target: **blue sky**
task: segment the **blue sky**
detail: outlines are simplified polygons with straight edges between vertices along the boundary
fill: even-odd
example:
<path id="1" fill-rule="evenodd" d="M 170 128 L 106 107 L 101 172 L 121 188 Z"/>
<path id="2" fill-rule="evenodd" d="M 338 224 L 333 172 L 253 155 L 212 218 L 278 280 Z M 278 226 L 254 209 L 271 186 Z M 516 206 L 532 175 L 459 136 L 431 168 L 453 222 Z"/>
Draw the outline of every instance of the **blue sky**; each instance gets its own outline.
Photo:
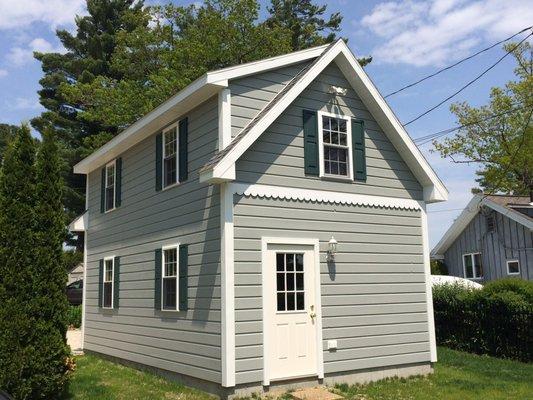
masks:
<path id="1" fill-rule="evenodd" d="M 380 91 L 385 94 L 512 34 L 531 24 L 533 20 L 533 9 L 529 0 L 443 0 L 417 1 L 411 0 L 369 1 L 329 0 L 328 11 L 340 11 L 344 17 L 341 34 L 349 40 L 348 44 L 356 55 L 373 55 L 374 61 L 365 69 Z M 84 0 L 0 0 L 0 122 L 18 124 L 28 120 L 42 111 L 37 94 L 41 72 L 39 63 L 32 58 L 32 51 L 61 51 L 61 46 L 55 35 L 56 28 L 74 29 L 74 15 L 85 13 Z M 401 121 L 405 122 L 437 103 L 474 77 L 504 54 L 501 48 L 496 48 L 456 68 L 387 100 Z M 430 152 L 431 144 L 422 147 L 422 151 L 450 191 L 450 201 L 429 206 L 430 246 L 434 245 L 471 197 L 470 188 L 475 186 L 474 178 L 475 166 L 456 165 Z M 511 56 L 453 100 L 464 101 L 476 106 L 486 104 L 491 87 L 503 85 L 513 77 L 513 63 Z M 449 110 L 449 102 L 432 113 L 407 127 L 409 134 L 414 138 L 454 126 L 456 122 Z M 192 1 L 173 1 L 182 4 Z M 314 3 L 326 3 L 319 0 Z"/>

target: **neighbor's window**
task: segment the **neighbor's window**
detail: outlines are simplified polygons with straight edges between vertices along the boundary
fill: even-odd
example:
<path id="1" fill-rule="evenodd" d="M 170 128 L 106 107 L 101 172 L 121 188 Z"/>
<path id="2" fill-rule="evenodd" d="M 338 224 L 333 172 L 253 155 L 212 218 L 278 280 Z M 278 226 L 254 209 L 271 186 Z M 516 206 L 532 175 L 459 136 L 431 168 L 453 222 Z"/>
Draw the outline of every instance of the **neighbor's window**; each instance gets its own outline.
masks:
<path id="1" fill-rule="evenodd" d="M 162 310 L 171 310 L 175 311 L 178 310 L 178 246 L 169 247 L 163 248 L 162 277 Z"/>
<path id="2" fill-rule="evenodd" d="M 104 259 L 104 265 L 103 288 L 103 301 L 102 303 L 104 308 L 113 308 L 113 280 L 114 258 Z"/>
<path id="3" fill-rule="evenodd" d="M 163 133 L 163 186 L 166 187 L 173 184 L 177 183 L 178 163 L 177 148 L 178 144 L 177 135 L 177 127 L 173 127 L 173 128 Z"/>
<path id="4" fill-rule="evenodd" d="M 350 119 L 347 117 L 328 115 L 319 112 L 319 137 L 321 149 L 320 154 L 320 159 L 322 176 L 343 177 L 352 178 L 351 165 L 351 138 Z"/>
<path id="5" fill-rule="evenodd" d="M 116 164 L 115 160 L 106 165 L 105 188 L 105 211 L 109 211 L 115 208 L 115 198 L 116 168 Z"/>
<path id="6" fill-rule="evenodd" d="M 464 272 L 465 278 L 472 279 L 478 279 L 483 278 L 483 271 L 482 264 L 481 253 L 472 253 L 470 254 L 464 254 L 463 257 Z"/>
<path id="7" fill-rule="evenodd" d="M 518 260 L 509 260 L 511 261 L 507 261 L 507 271 L 509 275 L 516 275 L 520 274 L 520 265 Z"/>

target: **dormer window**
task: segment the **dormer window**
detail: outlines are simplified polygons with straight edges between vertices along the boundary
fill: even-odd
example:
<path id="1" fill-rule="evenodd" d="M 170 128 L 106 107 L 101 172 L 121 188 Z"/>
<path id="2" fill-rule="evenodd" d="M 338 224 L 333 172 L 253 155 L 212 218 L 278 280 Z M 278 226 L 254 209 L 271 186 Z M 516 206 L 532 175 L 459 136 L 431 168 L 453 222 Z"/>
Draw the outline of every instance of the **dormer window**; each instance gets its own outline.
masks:
<path id="1" fill-rule="evenodd" d="M 351 123 L 350 117 L 320 112 L 318 112 L 319 122 L 319 145 L 320 167 L 320 176 L 327 177 L 353 179 L 353 169 L 351 164 L 352 156 Z"/>

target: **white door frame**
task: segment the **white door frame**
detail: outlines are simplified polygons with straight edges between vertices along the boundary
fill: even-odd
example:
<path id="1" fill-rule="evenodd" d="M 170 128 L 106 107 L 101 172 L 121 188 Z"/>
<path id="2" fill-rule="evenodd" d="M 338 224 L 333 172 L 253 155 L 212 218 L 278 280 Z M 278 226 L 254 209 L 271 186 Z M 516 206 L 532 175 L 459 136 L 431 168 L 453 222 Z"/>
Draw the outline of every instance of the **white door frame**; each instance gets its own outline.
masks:
<path id="1" fill-rule="evenodd" d="M 315 281 L 315 291 L 316 321 L 315 325 L 316 333 L 316 343 L 317 377 L 322 380 L 324 376 L 323 359 L 322 320 L 321 304 L 320 265 L 319 239 L 297 238 L 271 237 L 262 237 L 262 303 L 263 325 L 263 385 L 266 386 L 270 385 L 270 371 L 269 354 L 270 356 L 269 341 L 265 338 L 272 336 L 272 321 L 268 320 L 265 316 L 269 315 L 266 309 L 267 305 L 265 300 L 269 294 L 265 282 L 270 266 L 267 261 L 268 260 L 267 253 L 269 244 L 297 245 L 304 245 L 313 246 L 314 255 Z M 291 380 L 291 377 L 286 378 Z"/>

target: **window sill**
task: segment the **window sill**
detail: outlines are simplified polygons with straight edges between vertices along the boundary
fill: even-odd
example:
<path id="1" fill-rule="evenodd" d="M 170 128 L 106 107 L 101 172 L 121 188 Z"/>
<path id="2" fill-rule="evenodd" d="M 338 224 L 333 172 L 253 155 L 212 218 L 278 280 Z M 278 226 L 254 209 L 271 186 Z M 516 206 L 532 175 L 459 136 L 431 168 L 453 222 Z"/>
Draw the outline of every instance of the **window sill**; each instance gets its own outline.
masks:
<path id="1" fill-rule="evenodd" d="M 170 185 L 162 187 L 161 191 L 163 192 L 164 191 L 181 185 L 181 182 L 177 182 L 175 183 L 174 183 Z"/>
<path id="2" fill-rule="evenodd" d="M 320 179 L 329 181 L 348 182 L 352 183 L 354 181 L 351 177 L 347 176 L 348 177 L 338 176 L 322 175 L 321 177 L 320 175 Z"/>
<path id="3" fill-rule="evenodd" d="M 172 310 L 174 309 L 161 309 L 160 311 L 163 313 L 177 313 L 182 311 L 178 309 Z"/>
<path id="4" fill-rule="evenodd" d="M 518 276 L 522 274 L 519 272 L 515 272 L 517 273 L 508 273 L 508 275 L 513 276 Z"/>
<path id="5" fill-rule="evenodd" d="M 118 207 L 114 207 L 114 208 L 104 211 L 104 214 L 107 214 L 111 212 L 116 210 L 117 208 Z"/>

